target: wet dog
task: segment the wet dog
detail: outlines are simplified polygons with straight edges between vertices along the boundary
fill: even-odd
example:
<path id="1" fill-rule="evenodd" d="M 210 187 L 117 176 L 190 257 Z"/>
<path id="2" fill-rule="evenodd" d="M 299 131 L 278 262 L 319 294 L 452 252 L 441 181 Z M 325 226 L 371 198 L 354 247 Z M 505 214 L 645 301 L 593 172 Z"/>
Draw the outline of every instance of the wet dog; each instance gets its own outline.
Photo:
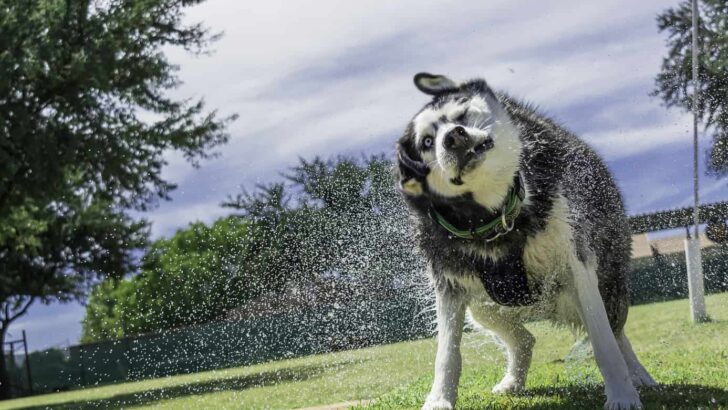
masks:
<path id="1" fill-rule="evenodd" d="M 418 245 L 426 256 L 436 298 L 438 338 L 434 382 L 423 409 L 452 409 L 456 401 L 461 368 L 460 345 L 466 309 L 473 321 L 495 334 L 506 346 L 508 363 L 505 376 L 492 390 L 497 393 L 517 392 L 525 387 L 535 337 L 522 325 L 528 320 L 547 319 L 587 333 L 605 383 L 606 409 L 641 408 L 637 386 L 656 384 L 635 355 L 623 330 L 628 311 L 627 273 L 631 250 L 631 236 L 620 193 L 605 164 L 583 141 L 530 106 L 493 90 L 481 79 L 458 83 L 444 76 L 422 73 L 415 75 L 415 86 L 433 98 L 411 120 L 397 145 L 399 182 L 414 223 Z"/>

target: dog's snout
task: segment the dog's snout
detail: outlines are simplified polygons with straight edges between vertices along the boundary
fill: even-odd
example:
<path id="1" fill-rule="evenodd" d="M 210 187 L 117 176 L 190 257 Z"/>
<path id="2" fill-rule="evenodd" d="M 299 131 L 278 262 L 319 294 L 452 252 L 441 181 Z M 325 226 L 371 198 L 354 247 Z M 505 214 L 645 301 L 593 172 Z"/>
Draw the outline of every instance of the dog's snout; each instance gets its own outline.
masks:
<path id="1" fill-rule="evenodd" d="M 471 138 L 468 134 L 466 130 L 461 126 L 456 126 L 445 135 L 443 142 L 445 148 L 455 150 L 464 150 L 468 149 L 471 142 Z"/>
<path id="2" fill-rule="evenodd" d="M 492 137 L 488 135 L 483 136 L 476 133 L 470 134 L 467 129 L 461 126 L 455 126 L 444 135 L 443 142 L 443 147 L 449 154 L 451 159 L 454 159 L 456 164 L 459 169 L 463 169 L 470 162 L 478 158 L 482 158 L 483 154 L 494 147 L 494 141 Z"/>

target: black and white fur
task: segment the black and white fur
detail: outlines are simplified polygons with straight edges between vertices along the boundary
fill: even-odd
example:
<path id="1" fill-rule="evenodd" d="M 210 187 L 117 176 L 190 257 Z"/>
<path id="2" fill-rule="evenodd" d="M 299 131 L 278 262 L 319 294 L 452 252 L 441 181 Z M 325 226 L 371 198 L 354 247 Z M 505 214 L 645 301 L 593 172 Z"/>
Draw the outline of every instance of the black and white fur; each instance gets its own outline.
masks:
<path id="1" fill-rule="evenodd" d="M 459 83 L 442 76 L 420 73 L 415 78 L 416 87 L 433 97 L 411 121 L 397 144 L 400 185 L 413 217 L 418 244 L 428 259 L 431 278 L 435 288 L 438 336 L 434 383 L 422 409 L 452 409 L 455 403 L 461 368 L 460 345 L 466 309 L 474 321 L 495 334 L 507 348 L 507 368 L 505 376 L 492 390 L 497 393 L 517 392 L 524 388 L 535 339 L 523 324 L 529 320 L 544 318 L 577 330 L 586 330 L 605 383 L 607 409 L 641 408 L 637 387 L 656 384 L 636 357 L 623 330 L 629 308 L 626 278 L 631 249 L 630 233 L 620 194 L 607 168 L 596 154 L 580 139 L 531 107 L 501 93 L 494 93 L 482 79 Z M 464 229 L 478 226 L 498 216 L 514 177 L 519 171 L 524 180 L 526 196 L 512 232 L 491 241 L 456 238 L 427 215 L 433 206 L 453 224 Z M 507 307 L 493 302 L 482 284 L 494 274 L 518 274 L 517 269 L 523 270 L 538 301 L 528 306 Z M 464 128 L 469 149 L 465 155 L 454 154 L 445 142 L 456 126 Z"/>

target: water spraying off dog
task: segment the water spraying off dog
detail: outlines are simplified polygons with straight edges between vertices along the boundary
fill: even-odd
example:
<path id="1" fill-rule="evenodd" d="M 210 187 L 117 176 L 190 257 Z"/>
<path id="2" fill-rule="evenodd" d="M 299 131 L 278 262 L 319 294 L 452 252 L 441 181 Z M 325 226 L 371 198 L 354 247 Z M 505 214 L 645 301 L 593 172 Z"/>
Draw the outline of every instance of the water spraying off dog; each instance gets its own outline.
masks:
<path id="1" fill-rule="evenodd" d="M 422 409 L 452 409 L 456 402 L 461 368 L 460 348 L 466 309 L 473 321 L 496 335 L 505 348 L 508 363 L 504 378 L 492 388 L 495 394 L 510 394 L 524 389 L 532 357 L 534 337 L 523 325 L 529 321 L 545 319 L 586 332 L 593 346 L 595 358 L 605 382 L 608 410 L 642 406 L 635 386 L 656 384 L 632 351 L 623 329 L 628 309 L 627 271 L 630 258 L 631 235 L 620 194 L 603 161 L 579 138 L 529 106 L 502 93 L 495 93 L 482 78 L 458 83 L 444 76 L 421 73 L 414 77 L 416 87 L 433 98 L 417 113 L 398 142 L 399 157 L 408 159 L 399 168 L 400 183 L 416 228 L 418 245 L 427 259 L 428 272 L 435 289 L 438 341 L 432 387 Z M 410 172 L 417 161 L 428 165 L 428 174 Z"/>

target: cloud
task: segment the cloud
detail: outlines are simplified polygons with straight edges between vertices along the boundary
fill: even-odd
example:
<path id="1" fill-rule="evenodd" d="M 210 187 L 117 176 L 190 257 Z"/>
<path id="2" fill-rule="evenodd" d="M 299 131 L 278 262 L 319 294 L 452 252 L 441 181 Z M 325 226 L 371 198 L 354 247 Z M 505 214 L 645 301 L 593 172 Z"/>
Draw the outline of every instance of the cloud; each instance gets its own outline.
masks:
<path id="1" fill-rule="evenodd" d="M 238 113 L 241 118 L 230 126 L 231 141 L 219 150 L 221 155 L 194 169 L 177 154 L 168 153 L 164 176 L 180 186 L 172 195 L 173 200 L 144 215 L 153 221 L 154 237 L 166 236 L 196 220 L 210 222 L 229 211 L 217 206 L 227 195 L 258 184 L 281 179 L 280 172 L 296 163 L 298 157 L 328 156 L 362 151 L 392 153 L 393 143 L 411 117 L 428 98 L 414 89 L 411 76 L 418 71 L 442 72 L 459 79 L 483 76 L 494 87 L 534 102 L 568 128 L 582 136 L 604 156 L 622 188 L 630 213 L 682 205 L 691 192 L 690 163 L 682 159 L 690 155 L 690 118 L 684 113 L 663 108 L 650 94 L 665 51 L 664 37 L 656 31 L 655 16 L 668 5 L 660 0 L 581 1 L 577 0 L 516 1 L 508 0 L 469 2 L 404 0 L 400 1 L 276 0 L 257 1 L 215 0 L 191 8 L 186 21 L 203 22 L 214 31 L 225 31 L 212 56 L 192 57 L 178 50 L 169 50 L 170 59 L 179 65 L 183 86 L 171 94 L 177 97 L 204 97 L 209 107 L 221 110 L 221 114 Z M 705 179 L 706 198 L 717 200 L 725 197 L 713 179 Z"/>
<path id="2" fill-rule="evenodd" d="M 196 170 L 172 154 L 165 175 L 180 185 L 172 204 L 164 204 L 149 216 L 156 222 L 155 234 L 169 233 L 195 219 L 209 220 L 224 213 L 216 204 L 242 186 L 280 179 L 280 171 L 295 163 L 298 157 L 327 156 L 362 150 L 392 153 L 392 144 L 408 120 L 428 98 L 413 88 L 411 78 L 416 71 L 444 72 L 458 79 L 482 75 L 494 86 L 538 104 L 567 127 L 579 133 L 617 168 L 621 159 L 642 156 L 662 146 L 689 148 L 689 120 L 684 113 L 666 110 L 649 94 L 664 51 L 664 39 L 655 28 L 655 15 L 666 6 L 660 1 L 633 2 L 625 0 L 613 2 L 548 1 L 530 2 L 499 1 L 456 3 L 447 1 L 421 2 L 416 1 L 348 3 L 334 1 L 258 2 L 219 0 L 192 7 L 187 19 L 191 22 L 204 21 L 209 27 L 226 32 L 212 57 L 193 58 L 174 50 L 171 58 L 180 64 L 184 86 L 175 92 L 181 96 L 204 96 L 211 107 L 240 114 L 240 119 L 230 127 L 231 141 L 221 149 L 221 156 Z M 673 192 L 673 187 L 663 186 L 663 192 Z"/>
<path id="3" fill-rule="evenodd" d="M 728 181 L 726 178 L 716 178 L 701 176 L 699 176 L 699 203 L 702 204 L 716 202 L 727 199 L 725 197 L 725 191 Z M 692 206 L 694 203 L 694 197 L 692 193 L 685 195 L 685 192 L 681 192 L 684 196 L 678 203 L 685 204 L 681 206 Z M 691 176 L 690 174 L 692 183 L 692 173 Z"/>
<path id="4" fill-rule="evenodd" d="M 221 201 L 213 202 L 210 200 L 192 204 L 186 203 L 181 206 L 169 207 L 164 207 L 160 210 L 155 211 L 148 215 L 143 215 L 152 220 L 152 237 L 168 237 L 174 234 L 177 230 L 195 222 L 210 223 L 222 216 L 229 214 L 232 211 L 218 206 Z"/>
<path id="5" fill-rule="evenodd" d="M 609 159 L 620 158 L 646 152 L 661 146 L 676 144 L 684 146 L 686 142 L 692 142 L 692 124 L 689 118 L 684 117 L 675 122 L 665 123 L 627 129 L 617 126 L 613 130 L 594 133 L 586 133 L 582 137 L 590 143 L 603 155 Z"/>

